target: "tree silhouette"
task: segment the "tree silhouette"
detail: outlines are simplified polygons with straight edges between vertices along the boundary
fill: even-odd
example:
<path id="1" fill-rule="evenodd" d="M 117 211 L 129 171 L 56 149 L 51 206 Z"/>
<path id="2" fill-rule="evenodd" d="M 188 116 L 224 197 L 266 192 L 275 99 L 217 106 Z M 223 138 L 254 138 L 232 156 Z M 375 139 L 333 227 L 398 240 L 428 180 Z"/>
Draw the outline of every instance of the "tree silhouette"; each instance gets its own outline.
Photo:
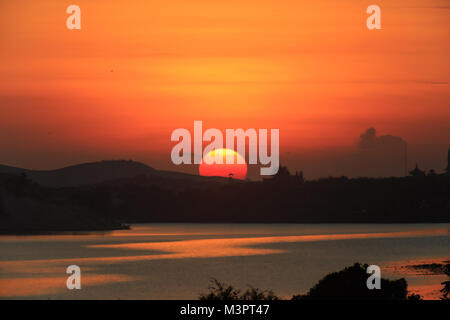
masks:
<path id="1" fill-rule="evenodd" d="M 403 278 L 396 280 L 381 279 L 381 289 L 368 289 L 366 282 L 368 277 L 367 270 L 368 264 L 362 265 L 356 262 L 353 266 L 347 267 L 341 271 L 332 273 L 326 276 L 310 289 L 306 295 L 293 296 L 293 300 L 383 300 L 404 300 L 408 299 L 407 290 L 407 281 Z M 410 297 L 414 300 L 419 299 L 416 294 Z"/>
<path id="2" fill-rule="evenodd" d="M 446 301 L 450 301 L 450 295 L 449 297 L 450 291 L 450 264 L 446 264 L 444 267 L 444 272 L 449 278 L 448 280 L 441 283 L 442 284 L 444 285 L 444 288 L 441 289 L 440 292 L 444 293 L 441 299 Z"/>
<path id="3" fill-rule="evenodd" d="M 210 292 L 206 294 L 201 294 L 199 298 L 201 300 L 278 300 L 279 298 L 274 294 L 272 290 L 264 290 L 256 288 L 249 286 L 249 289 L 242 293 L 242 290 L 233 288 L 233 286 L 222 283 L 213 277 L 211 280 L 211 285 L 209 286 Z"/>
<path id="4" fill-rule="evenodd" d="M 369 276 L 366 271 L 368 264 L 362 265 L 356 262 L 353 266 L 347 267 L 340 271 L 328 274 L 309 290 L 307 294 L 301 295 L 294 295 L 291 300 L 421 300 L 420 295 L 414 294 L 408 296 L 407 283 L 404 278 L 396 280 L 381 279 L 381 289 L 369 290 L 366 283 Z M 200 300 L 279 300 L 272 290 L 265 290 L 251 287 L 242 293 L 242 290 L 234 288 L 233 286 L 225 284 L 213 278 L 209 293 L 200 295 Z"/>

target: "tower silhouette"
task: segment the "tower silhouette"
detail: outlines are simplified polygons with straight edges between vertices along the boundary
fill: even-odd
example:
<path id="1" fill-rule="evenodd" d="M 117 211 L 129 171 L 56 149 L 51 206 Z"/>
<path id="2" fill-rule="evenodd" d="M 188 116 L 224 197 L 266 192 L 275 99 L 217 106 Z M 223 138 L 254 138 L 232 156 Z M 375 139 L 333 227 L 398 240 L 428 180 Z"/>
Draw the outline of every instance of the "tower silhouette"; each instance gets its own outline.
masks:
<path id="1" fill-rule="evenodd" d="M 450 174 L 450 149 L 449 147 L 448 154 L 448 162 L 446 170 L 447 174 Z"/>

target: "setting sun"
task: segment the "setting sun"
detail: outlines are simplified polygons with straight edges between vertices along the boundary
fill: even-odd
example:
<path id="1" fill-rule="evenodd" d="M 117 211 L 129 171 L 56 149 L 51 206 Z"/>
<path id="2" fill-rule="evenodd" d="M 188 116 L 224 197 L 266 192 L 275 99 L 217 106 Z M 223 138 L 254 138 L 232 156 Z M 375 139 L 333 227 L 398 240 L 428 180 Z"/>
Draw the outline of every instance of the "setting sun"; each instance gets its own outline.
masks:
<path id="1" fill-rule="evenodd" d="M 247 173 L 247 165 L 244 158 L 234 150 L 224 149 L 211 150 L 207 155 L 203 157 L 202 161 L 199 167 L 199 174 L 202 176 L 210 176 L 231 177 L 236 179 L 245 180 Z M 227 157 L 233 157 L 233 163 L 226 163 Z M 221 158 L 223 159 L 222 163 L 218 163 L 216 160 Z"/>

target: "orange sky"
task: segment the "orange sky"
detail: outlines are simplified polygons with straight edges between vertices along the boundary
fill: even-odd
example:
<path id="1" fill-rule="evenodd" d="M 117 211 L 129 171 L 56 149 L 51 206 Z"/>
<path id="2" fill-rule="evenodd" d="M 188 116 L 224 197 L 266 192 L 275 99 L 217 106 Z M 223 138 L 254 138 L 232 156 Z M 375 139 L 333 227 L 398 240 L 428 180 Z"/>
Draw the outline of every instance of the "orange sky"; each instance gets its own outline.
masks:
<path id="1" fill-rule="evenodd" d="M 79 162 L 113 158 L 134 158 L 159 168 L 170 168 L 171 131 L 180 127 L 192 129 L 194 120 L 202 120 L 205 128 L 279 128 L 282 163 L 307 168 L 313 154 L 327 158 L 327 152 L 344 153 L 353 148 L 360 134 L 373 125 L 381 135 L 388 134 L 402 137 L 410 145 L 411 159 L 440 170 L 445 167 L 446 151 L 450 144 L 450 0 L 348 1 L 322 0 L 318 1 L 234 0 L 222 1 L 82 0 L 0 1 L 0 163 L 38 169 L 49 169 Z M 369 31 L 366 26 L 366 7 L 371 4 L 379 4 L 382 14 L 382 30 Z M 82 30 L 68 30 L 65 23 L 67 6 L 74 3 L 82 9 Z M 297 154 L 308 154 L 308 159 L 299 160 Z M 338 172 L 316 170 L 318 175 Z"/>

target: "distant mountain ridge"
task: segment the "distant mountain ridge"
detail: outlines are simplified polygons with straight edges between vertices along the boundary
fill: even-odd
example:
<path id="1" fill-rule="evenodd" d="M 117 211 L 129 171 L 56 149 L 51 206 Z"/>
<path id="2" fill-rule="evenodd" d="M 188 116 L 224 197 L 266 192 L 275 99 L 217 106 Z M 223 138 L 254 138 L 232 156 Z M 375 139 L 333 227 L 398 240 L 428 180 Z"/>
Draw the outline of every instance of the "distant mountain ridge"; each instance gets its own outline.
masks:
<path id="1" fill-rule="evenodd" d="M 142 223 L 383 223 L 450 223 L 450 177 L 443 175 L 431 175 L 397 178 L 363 178 L 331 177 L 318 180 L 300 181 L 281 177 L 260 181 L 245 181 L 216 177 L 205 177 L 177 172 L 159 171 L 144 164 L 131 161 L 102 161 L 46 171 L 28 170 L 0 165 L 0 233 L 25 234 L 63 231 L 108 230 L 127 227 L 123 224 Z"/>
<path id="2" fill-rule="evenodd" d="M 70 187 L 100 183 L 106 181 L 118 179 L 135 177 L 139 175 L 154 176 L 177 179 L 192 179 L 197 180 L 202 177 L 178 172 L 164 171 L 157 170 L 143 163 L 130 160 L 104 160 L 102 161 L 79 164 L 53 170 L 32 170 L 3 165 L 0 165 L 0 173 L 6 173 L 18 175 L 24 173 L 33 181 L 43 186 L 52 187 Z"/>

